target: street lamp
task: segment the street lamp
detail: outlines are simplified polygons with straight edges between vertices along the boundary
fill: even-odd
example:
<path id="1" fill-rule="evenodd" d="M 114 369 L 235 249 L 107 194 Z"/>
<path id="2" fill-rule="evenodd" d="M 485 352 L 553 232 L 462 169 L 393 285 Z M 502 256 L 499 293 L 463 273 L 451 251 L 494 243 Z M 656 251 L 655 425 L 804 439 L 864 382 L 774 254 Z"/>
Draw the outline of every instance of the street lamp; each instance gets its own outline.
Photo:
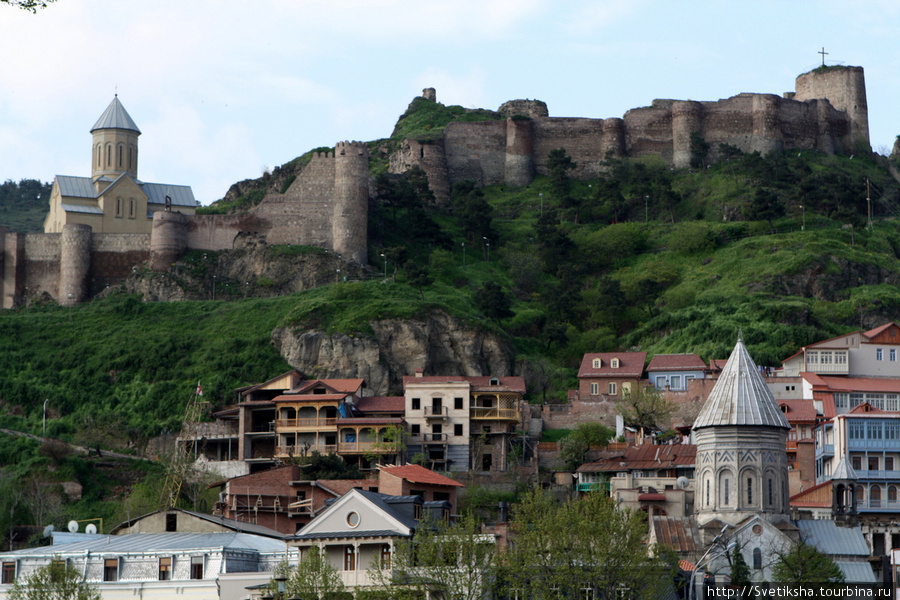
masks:
<path id="1" fill-rule="evenodd" d="M 465 242 L 461 242 L 463 257 L 463 265 L 465 268 L 466 264 L 466 247 Z"/>
<path id="2" fill-rule="evenodd" d="M 45 399 L 43 406 L 43 410 L 42 433 L 42 437 L 46 439 L 46 419 L 47 405 L 50 399 Z"/>
<path id="3" fill-rule="evenodd" d="M 645 223 L 648 223 L 648 206 L 649 196 L 645 194 L 644 198 L 645 210 Z"/>
<path id="4" fill-rule="evenodd" d="M 696 599 L 695 582 L 696 574 L 700 569 L 702 564 L 709 554 L 717 545 L 727 530 L 732 525 L 725 524 L 718 535 L 713 539 L 709 547 L 696 564 L 691 573 L 689 593 L 689 599 L 692 600 Z M 715 556 L 721 556 L 721 551 L 720 553 Z M 727 552 L 728 548 L 724 550 Z"/>
<path id="5" fill-rule="evenodd" d="M 286 587 L 287 577 L 282 574 L 273 578 L 276 583 L 277 594 L 279 598 L 283 598 L 286 591 Z"/>
<path id="6" fill-rule="evenodd" d="M 543 193 L 539 193 L 540 203 L 540 215 L 542 218 L 543 212 Z"/>
<path id="7" fill-rule="evenodd" d="M 490 243 L 487 237 L 483 235 L 483 239 L 485 251 L 485 260 L 488 261 L 490 260 Z"/>
<path id="8" fill-rule="evenodd" d="M 805 209 L 804 205 L 800 205 L 802 216 L 802 220 L 801 231 L 805 231 Z"/>
<path id="9" fill-rule="evenodd" d="M 384 260 L 384 277 L 386 280 L 387 268 L 387 261 L 386 257 L 384 253 L 381 253 L 380 255 Z"/>
<path id="10" fill-rule="evenodd" d="M 338 283 L 339 282 L 341 270 L 340 269 L 336 269 L 336 283 Z"/>

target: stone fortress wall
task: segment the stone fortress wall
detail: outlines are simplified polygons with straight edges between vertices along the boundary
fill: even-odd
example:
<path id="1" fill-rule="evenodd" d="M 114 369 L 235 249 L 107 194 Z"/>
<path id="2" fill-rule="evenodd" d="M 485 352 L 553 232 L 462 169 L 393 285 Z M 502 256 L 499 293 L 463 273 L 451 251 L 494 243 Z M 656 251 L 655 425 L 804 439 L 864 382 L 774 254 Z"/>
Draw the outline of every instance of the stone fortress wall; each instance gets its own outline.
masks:
<path id="1" fill-rule="evenodd" d="M 658 156 L 677 168 L 690 166 L 692 137 L 695 133 L 712 147 L 713 159 L 718 144 L 730 144 L 745 152 L 802 149 L 815 149 L 831 154 L 851 154 L 859 146 L 870 147 L 864 74 L 862 67 L 826 67 L 803 74 L 795 81 L 795 91 L 783 95 L 744 93 L 717 101 L 654 100 L 650 106 L 630 110 L 621 118 L 602 119 L 550 117 L 544 102 L 525 100 L 507 102 L 498 111 L 507 117 L 506 121 L 454 122 L 447 126 L 442 137 L 427 144 L 410 141 L 392 159 L 391 172 L 402 172 L 416 164 L 425 170 L 437 199 L 448 199 L 451 184 L 470 179 L 480 185 L 503 184 L 515 186 L 527 185 L 536 174 L 547 175 L 547 159 L 551 150 L 563 147 L 578 165 L 572 176 L 582 178 L 596 177 L 608 152 L 620 157 Z M 424 97 L 435 98 L 434 90 L 427 89 Z"/>
<path id="2" fill-rule="evenodd" d="M 572 176 L 584 178 L 598 176 L 607 153 L 622 157 L 658 156 L 676 168 L 690 165 L 690 140 L 696 133 L 714 148 L 719 143 L 731 144 L 746 152 L 804 148 L 850 155 L 858 145 L 869 146 L 867 107 L 863 69 L 859 67 L 830 67 L 803 74 L 796 79 L 795 90 L 783 96 L 745 93 L 713 102 L 654 100 L 650 106 L 630 110 L 621 118 L 606 119 L 550 117 L 545 103 L 534 100 L 512 100 L 499 108 L 506 120 L 450 123 L 439 139 L 427 142 L 406 139 L 390 158 L 390 172 L 401 173 L 416 165 L 424 169 L 438 201 L 447 201 L 452 184 L 469 179 L 481 185 L 504 183 L 515 187 L 529 184 L 536 174 L 546 174 L 549 151 L 563 147 L 578 165 Z M 85 225 L 66 225 L 63 233 L 21 234 L 0 227 L 0 308 L 11 308 L 45 294 L 68 306 L 79 303 L 126 277 L 135 268 L 148 263 L 154 271 L 163 272 L 188 249 L 229 250 L 240 233 L 261 234 L 269 244 L 315 245 L 333 250 L 349 261 L 367 264 L 367 226 L 370 186 L 367 145 L 362 142 L 339 142 L 332 152 L 316 153 L 283 194 L 269 194 L 248 213 L 240 215 L 185 215 L 175 212 L 155 212 L 151 234 L 94 233 Z M 433 102 L 437 94 L 429 87 L 422 95 Z"/>

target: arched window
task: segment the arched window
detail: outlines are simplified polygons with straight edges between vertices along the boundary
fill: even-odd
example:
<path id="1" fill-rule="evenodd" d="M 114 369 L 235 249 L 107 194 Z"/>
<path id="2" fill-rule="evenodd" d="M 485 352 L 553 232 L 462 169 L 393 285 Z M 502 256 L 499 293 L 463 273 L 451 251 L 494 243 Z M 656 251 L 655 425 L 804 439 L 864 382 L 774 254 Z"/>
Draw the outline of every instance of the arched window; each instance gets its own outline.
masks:
<path id="1" fill-rule="evenodd" d="M 710 500 L 710 486 L 711 482 L 708 476 L 705 481 L 705 503 L 706 507 L 711 505 Z"/>
<path id="2" fill-rule="evenodd" d="M 767 504 L 769 507 L 774 506 L 775 502 L 774 483 L 774 479 L 770 474 L 767 478 L 766 486 L 767 484 Z"/>
<path id="3" fill-rule="evenodd" d="M 887 500 L 892 503 L 897 501 L 897 486 L 889 486 L 887 492 Z"/>
<path id="4" fill-rule="evenodd" d="M 134 167 L 134 161 L 135 149 L 133 145 L 130 145 L 129 148 L 128 162 L 128 166 L 129 170 L 133 169 Z"/>
<path id="5" fill-rule="evenodd" d="M 112 164 L 112 144 L 107 144 L 106 151 L 106 160 L 107 166 L 111 166 Z"/>
<path id="6" fill-rule="evenodd" d="M 880 485 L 872 485 L 870 489 L 870 508 L 881 508 L 881 497 L 882 491 Z"/>
<path id="7" fill-rule="evenodd" d="M 124 164 L 124 147 L 121 143 L 117 147 L 117 167 L 122 168 Z"/>
<path id="8" fill-rule="evenodd" d="M 753 477 L 746 477 L 746 501 L 749 506 L 753 504 Z"/>
<path id="9" fill-rule="evenodd" d="M 725 471 L 720 472 L 718 479 L 718 492 L 720 495 L 719 501 L 721 506 L 729 506 L 733 504 L 736 499 L 734 495 L 735 490 L 732 489 L 733 485 L 733 474 L 729 471 L 725 470 Z"/>
<path id="10" fill-rule="evenodd" d="M 761 549 L 759 548 L 754 548 L 753 553 L 753 568 L 757 570 L 761 570 L 762 566 Z"/>
<path id="11" fill-rule="evenodd" d="M 100 167 L 102 166 L 102 148 L 100 144 L 97 144 L 96 148 L 97 156 L 97 166 Z"/>

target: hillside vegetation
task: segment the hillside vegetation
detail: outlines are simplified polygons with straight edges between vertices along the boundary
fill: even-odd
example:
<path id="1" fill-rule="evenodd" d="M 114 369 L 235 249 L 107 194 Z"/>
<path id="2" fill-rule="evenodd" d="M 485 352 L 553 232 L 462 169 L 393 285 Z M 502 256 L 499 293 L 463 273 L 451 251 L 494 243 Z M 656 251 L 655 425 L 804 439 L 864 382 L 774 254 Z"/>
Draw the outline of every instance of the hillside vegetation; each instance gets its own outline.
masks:
<path id="1" fill-rule="evenodd" d="M 518 352 L 517 370 L 527 377 L 532 401 L 564 401 L 584 352 L 640 349 L 652 354 L 694 352 L 707 360 L 727 357 L 740 331 L 758 363 L 774 366 L 807 343 L 856 329 L 873 327 L 900 315 L 900 226 L 896 220 L 900 195 L 887 158 L 872 154 L 836 158 L 809 151 L 761 156 L 721 147 L 722 161 L 707 165 L 704 145 L 697 143 L 693 168 L 674 171 L 657 159 L 607 159 L 602 177 L 586 181 L 570 180 L 571 159 L 559 150 L 552 153 L 549 173 L 524 188 L 455 186 L 449 207 L 436 204 L 420 169 L 402 176 L 386 175 L 382 159 L 372 159 L 378 196 L 370 212 L 370 277 L 282 297 L 144 304 L 137 296 L 113 293 L 69 310 L 51 304 L 0 313 L 0 426 L 40 434 L 43 402 L 47 400 L 47 436 L 90 446 L 104 445 L 138 453 L 152 437 L 177 431 L 186 402 L 199 381 L 212 408 L 234 401 L 233 388 L 264 380 L 290 368 L 269 343 L 273 328 L 287 326 L 354 335 L 369 335 L 373 319 L 412 319 L 435 307 L 505 335 Z M 55 482 L 73 478 L 85 484 L 85 498 L 68 504 L 66 517 L 88 511 L 116 516 L 114 482 L 98 476 L 83 458 L 57 457 L 34 441 L 0 436 L 0 462 L 11 481 L 39 467 Z M 455 118 L 493 118 L 414 102 L 395 130 L 430 137 Z M 267 179 L 242 183 L 240 189 L 284 188 L 301 156 Z M 235 194 L 210 212 L 241 210 L 252 201 Z"/>

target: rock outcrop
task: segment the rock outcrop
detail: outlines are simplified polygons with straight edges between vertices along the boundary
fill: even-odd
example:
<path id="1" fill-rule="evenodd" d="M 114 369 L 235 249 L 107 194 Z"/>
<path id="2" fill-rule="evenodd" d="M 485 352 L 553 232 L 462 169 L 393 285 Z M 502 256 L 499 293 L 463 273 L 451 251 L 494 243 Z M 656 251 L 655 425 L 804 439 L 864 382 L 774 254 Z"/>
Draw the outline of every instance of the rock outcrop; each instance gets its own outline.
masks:
<path id="1" fill-rule="evenodd" d="M 491 375 L 504 376 L 512 374 L 514 362 L 512 349 L 501 337 L 440 311 L 432 311 L 424 319 L 412 320 L 387 319 L 372 322 L 373 335 L 364 337 L 325 333 L 321 331 L 284 328 L 273 330 L 272 342 L 289 364 L 311 377 L 364 378 L 373 395 L 402 394 L 401 377 L 414 374 L 416 368 L 423 368 L 426 375 L 463 375 L 470 376 Z"/>

